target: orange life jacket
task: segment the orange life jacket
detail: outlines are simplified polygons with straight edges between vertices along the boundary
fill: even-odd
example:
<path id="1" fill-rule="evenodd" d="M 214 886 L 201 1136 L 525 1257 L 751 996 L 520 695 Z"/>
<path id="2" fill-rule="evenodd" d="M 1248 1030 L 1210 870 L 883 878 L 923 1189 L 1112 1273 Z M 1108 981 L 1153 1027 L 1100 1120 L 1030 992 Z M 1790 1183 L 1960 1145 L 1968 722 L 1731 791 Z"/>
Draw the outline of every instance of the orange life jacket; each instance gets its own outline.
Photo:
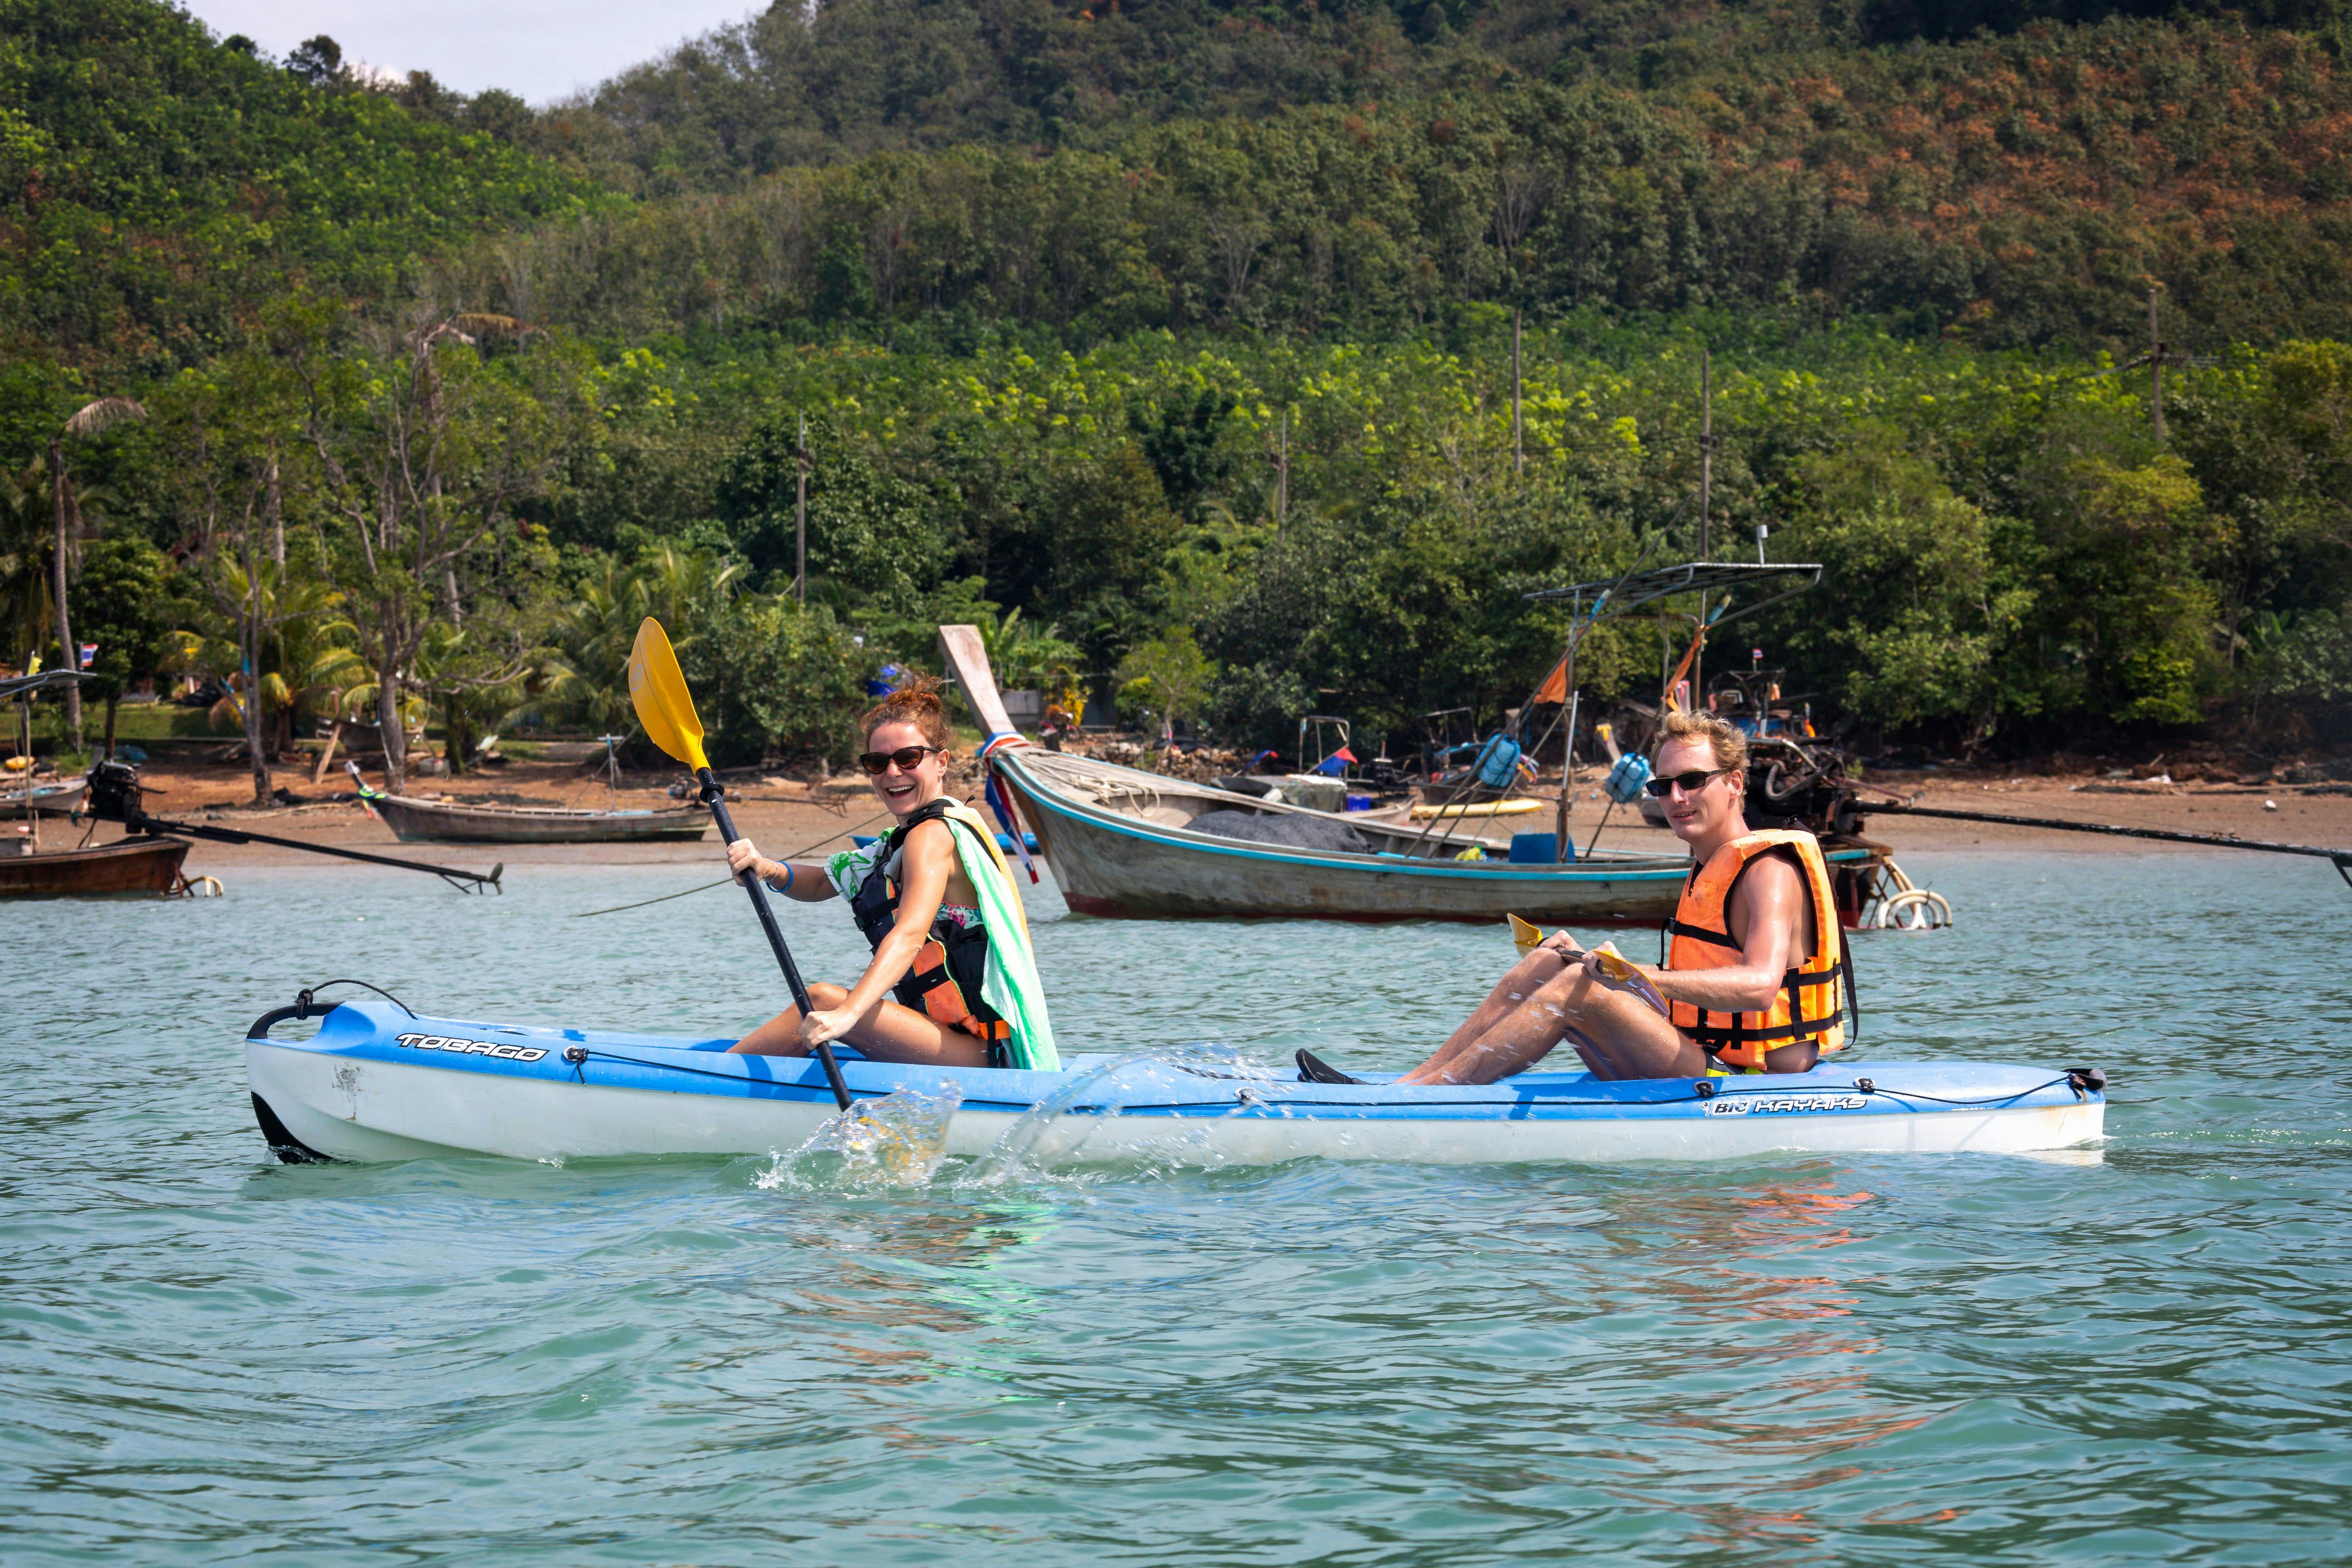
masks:
<path id="1" fill-rule="evenodd" d="M 1759 855 L 1791 851 L 1801 867 L 1813 905 L 1815 951 L 1787 974 L 1769 1009 L 1725 1014 L 1676 999 L 1670 1004 L 1672 1021 L 1725 1067 L 1746 1071 L 1763 1071 L 1767 1051 L 1811 1039 L 1822 1054 L 1843 1049 L 1847 1036 L 1841 1014 L 1846 1004 L 1849 973 L 1832 879 L 1814 836 L 1801 830 L 1754 831 L 1724 846 L 1694 872 L 1665 929 L 1671 939 L 1665 967 L 1672 972 L 1737 967 L 1743 960 L 1740 946 L 1728 933 L 1727 906 L 1740 877 Z"/>

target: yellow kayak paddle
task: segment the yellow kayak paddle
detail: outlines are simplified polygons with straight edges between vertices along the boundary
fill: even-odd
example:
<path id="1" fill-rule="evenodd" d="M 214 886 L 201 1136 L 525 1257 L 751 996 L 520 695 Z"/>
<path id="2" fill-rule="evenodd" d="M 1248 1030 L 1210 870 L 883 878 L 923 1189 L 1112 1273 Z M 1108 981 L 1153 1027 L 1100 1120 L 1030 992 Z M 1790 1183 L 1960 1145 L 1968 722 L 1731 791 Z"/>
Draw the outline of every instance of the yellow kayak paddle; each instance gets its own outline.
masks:
<path id="1" fill-rule="evenodd" d="M 693 769 L 704 802 L 709 807 L 725 842 L 732 843 L 738 836 L 704 751 L 702 727 L 669 640 L 657 620 L 647 616 L 639 628 L 627 667 L 632 705 L 648 737 L 663 752 Z M 790 952 L 757 872 L 747 869 L 740 877 L 803 1019 L 814 1010 L 807 988 Z M 814 1049 L 838 1107 L 846 1112 L 853 1101 L 829 1043 L 821 1043 Z"/>
<path id="2" fill-rule="evenodd" d="M 1631 990 L 1662 1016 L 1671 1018 L 1670 1007 L 1636 967 L 1615 950 L 1612 943 L 1606 943 L 1594 951 L 1602 982 L 1615 988 Z M 1517 949 L 1523 954 L 1534 950 L 1546 937 L 1540 927 L 1511 913 L 1507 915 Z"/>

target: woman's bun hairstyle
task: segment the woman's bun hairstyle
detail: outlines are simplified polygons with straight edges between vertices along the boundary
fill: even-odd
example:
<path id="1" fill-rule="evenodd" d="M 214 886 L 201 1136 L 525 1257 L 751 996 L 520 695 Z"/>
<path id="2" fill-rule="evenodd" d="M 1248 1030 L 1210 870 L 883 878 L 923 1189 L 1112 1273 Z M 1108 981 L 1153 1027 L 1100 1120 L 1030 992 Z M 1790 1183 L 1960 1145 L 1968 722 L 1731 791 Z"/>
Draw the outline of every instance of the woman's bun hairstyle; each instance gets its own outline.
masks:
<path id="1" fill-rule="evenodd" d="M 950 744 L 951 731 L 945 706 L 939 694 L 945 683 L 935 677 L 918 674 L 862 716 L 859 727 L 866 744 L 870 745 L 874 732 L 885 724 L 906 723 L 914 725 L 930 746 L 945 750 Z"/>

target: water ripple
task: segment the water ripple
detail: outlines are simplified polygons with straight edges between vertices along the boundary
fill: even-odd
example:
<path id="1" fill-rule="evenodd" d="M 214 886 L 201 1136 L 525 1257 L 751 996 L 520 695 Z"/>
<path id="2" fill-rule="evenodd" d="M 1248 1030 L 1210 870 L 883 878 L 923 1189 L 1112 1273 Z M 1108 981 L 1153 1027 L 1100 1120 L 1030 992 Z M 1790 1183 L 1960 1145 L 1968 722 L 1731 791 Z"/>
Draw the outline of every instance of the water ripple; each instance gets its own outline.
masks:
<path id="1" fill-rule="evenodd" d="M 719 1032 L 775 1005 L 757 927 L 715 902 L 641 930 L 556 917 L 689 880 L 660 867 L 535 872 L 500 900 L 343 872 L 245 872 L 217 904 L 42 904 L 10 911 L 39 972 L 4 979 L 6 1162 L 0 1162 L 0 1484 L 9 1562 L 400 1562 L 1059 1563 L 1466 1564 L 1592 1558 L 1715 1563 L 2336 1563 L 2352 1548 L 2352 1335 L 2341 1244 L 2352 1114 L 2326 1091 L 2352 1013 L 2334 880 L 2208 857 L 1951 855 L 1919 865 L 1961 911 L 1953 933 L 1867 945 L 1864 1054 L 2097 1062 L 2116 1076 L 2108 1148 L 2090 1160 L 1780 1157 L 1727 1166 L 1461 1169 L 1298 1164 L 1260 1170 L 1039 1174 L 1013 1158 L 896 1184 L 840 1182 L 773 1159 L 274 1166 L 249 1122 L 237 1026 L 302 983 L 352 971 L 455 1015 Z M 1041 917 L 1037 936 L 1066 1038 L 1146 1052 L 1222 1044 L 1274 1063 L 1301 1044 L 1370 1068 L 1414 1061 L 1510 953 L 1498 933 L 1424 927 L 1137 925 Z M 846 924 L 800 912 L 791 927 L 811 973 L 849 973 L 860 954 Z"/>

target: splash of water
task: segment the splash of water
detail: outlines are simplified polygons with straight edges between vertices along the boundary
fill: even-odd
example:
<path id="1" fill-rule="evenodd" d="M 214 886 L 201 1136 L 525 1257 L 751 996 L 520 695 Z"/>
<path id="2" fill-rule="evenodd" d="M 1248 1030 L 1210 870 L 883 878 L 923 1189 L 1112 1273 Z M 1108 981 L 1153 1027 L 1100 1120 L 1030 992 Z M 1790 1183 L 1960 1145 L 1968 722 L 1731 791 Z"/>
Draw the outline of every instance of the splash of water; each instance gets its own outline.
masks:
<path id="1" fill-rule="evenodd" d="M 1202 1074 L 1237 1084 L 1273 1082 L 1280 1076 L 1277 1070 L 1254 1061 L 1234 1048 L 1206 1043 L 1183 1048 L 1111 1057 L 1074 1076 L 1017 1117 L 965 1174 L 963 1182 L 978 1186 L 1000 1186 L 1039 1179 L 1056 1163 L 1076 1154 L 1101 1118 L 1118 1116 L 1121 1108 L 1117 1079 L 1129 1073 L 1159 1070 Z M 1163 1080 L 1151 1087 L 1153 1098 L 1166 1091 Z"/>
<path id="2" fill-rule="evenodd" d="M 936 1094 L 908 1089 L 856 1103 L 827 1120 L 801 1145 L 778 1156 L 754 1181 L 762 1189 L 856 1186 L 908 1186 L 928 1184 L 945 1156 L 950 1125 L 962 1096 L 952 1082 L 942 1083 Z"/>

